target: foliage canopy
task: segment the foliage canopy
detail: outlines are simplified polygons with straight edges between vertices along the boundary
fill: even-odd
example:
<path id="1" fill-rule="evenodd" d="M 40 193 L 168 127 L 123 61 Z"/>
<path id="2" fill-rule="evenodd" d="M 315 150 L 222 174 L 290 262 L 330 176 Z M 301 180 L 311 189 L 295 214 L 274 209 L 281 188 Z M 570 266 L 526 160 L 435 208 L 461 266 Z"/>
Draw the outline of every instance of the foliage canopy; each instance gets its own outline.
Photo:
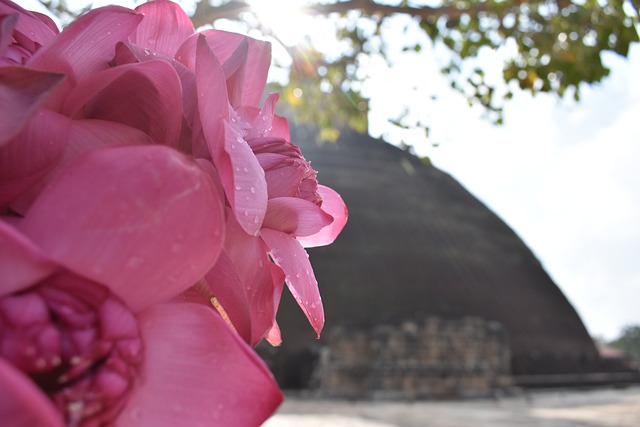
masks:
<path id="1" fill-rule="evenodd" d="M 579 100 L 581 85 L 599 82 L 611 72 L 601 59 L 604 52 L 614 52 L 624 57 L 628 56 L 631 43 L 638 41 L 639 0 L 342 0 L 307 1 L 301 12 L 327 22 L 334 33 L 320 36 L 336 40 L 330 47 L 310 38 L 297 45 L 279 43 L 279 29 L 267 26 L 251 6 L 259 2 L 227 0 L 192 0 L 192 20 L 197 27 L 227 20 L 241 22 L 247 32 L 257 31 L 272 38 L 287 50 L 290 61 L 282 66 L 287 77 L 275 84 L 288 103 L 293 106 L 297 121 L 316 123 L 320 128 L 323 139 L 334 139 L 338 134 L 337 128 L 348 126 L 359 131 L 366 131 L 369 101 L 362 89 L 372 57 L 381 58 L 393 67 L 392 57 L 400 51 L 409 54 L 421 54 L 436 48 L 446 56 L 441 72 L 448 77 L 451 88 L 464 94 L 471 105 L 481 105 L 489 119 L 498 124 L 503 122 L 503 106 L 516 89 L 535 93 L 546 92 Z M 505 59 L 502 68 L 502 81 L 496 82 L 487 78 L 486 70 L 474 60 L 484 48 L 505 50 Z M 401 43 L 389 43 L 385 36 L 390 22 L 404 15 L 404 37 Z M 406 113 L 390 121 L 402 128 L 428 127 L 410 117 L 409 112 L 421 105 L 407 105 Z M 66 0 L 49 0 L 49 7 L 64 5 Z"/>

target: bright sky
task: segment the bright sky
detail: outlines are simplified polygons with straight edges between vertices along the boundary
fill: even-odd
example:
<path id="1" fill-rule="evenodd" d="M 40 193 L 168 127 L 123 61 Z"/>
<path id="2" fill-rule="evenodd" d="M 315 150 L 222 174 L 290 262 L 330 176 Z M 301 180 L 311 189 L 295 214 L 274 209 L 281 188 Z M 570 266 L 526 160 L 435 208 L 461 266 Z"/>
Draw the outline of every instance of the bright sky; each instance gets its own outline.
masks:
<path id="1" fill-rule="evenodd" d="M 530 247 L 579 313 L 592 335 L 613 340 L 624 325 L 640 323 L 640 169 L 637 165 L 640 153 L 640 48 L 634 45 L 629 62 L 610 55 L 604 59 L 613 66 L 612 75 L 600 86 L 582 89 L 583 99 L 579 104 L 559 101 L 554 97 L 541 95 L 533 99 L 525 94 L 518 94 L 506 107 L 506 124 L 498 128 L 479 118 L 479 111 L 468 108 L 465 100 L 450 90 L 438 71 L 440 63 L 436 52 L 398 56 L 395 72 L 379 66 L 366 88 L 372 97 L 371 132 L 376 136 L 383 134 L 390 140 L 421 141 L 410 134 L 386 133 L 385 118 L 402 110 L 402 99 L 423 107 L 417 115 L 432 125 L 433 140 L 438 146 L 417 146 L 420 155 L 428 155 L 436 166 L 451 174 L 510 225 Z M 495 73 L 499 73 L 500 56 L 489 52 L 481 58 Z M 262 11 L 278 11 L 281 18 L 284 5 Z M 275 23 L 274 27 L 292 29 L 291 25 Z M 428 97 L 435 92 L 439 95 L 435 102 Z M 295 37 L 297 30 L 281 37 Z M 21 0 L 22 5 L 35 0 Z"/>

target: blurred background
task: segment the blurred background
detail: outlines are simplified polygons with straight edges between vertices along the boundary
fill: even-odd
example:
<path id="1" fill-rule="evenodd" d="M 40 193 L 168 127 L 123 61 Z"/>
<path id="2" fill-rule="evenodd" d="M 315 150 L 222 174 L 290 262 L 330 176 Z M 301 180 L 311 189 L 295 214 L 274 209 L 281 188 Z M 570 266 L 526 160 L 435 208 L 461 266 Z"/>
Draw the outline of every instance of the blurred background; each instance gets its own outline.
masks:
<path id="1" fill-rule="evenodd" d="M 291 119 L 292 137 L 318 172 L 319 181 L 340 191 L 350 210 L 349 224 L 334 245 L 309 251 L 325 304 L 327 323 L 321 340 L 317 340 L 290 295 L 284 295 L 279 319 L 284 342 L 280 348 L 258 347 L 283 388 L 325 397 L 378 397 L 396 399 L 482 397 L 523 389 L 637 384 L 640 349 L 640 169 L 635 165 L 640 151 L 640 93 L 637 0 L 448 0 L 244 1 L 181 1 L 196 27 L 226 29 L 269 40 L 274 44 L 270 89 L 281 93 L 280 112 Z M 113 1 L 21 0 L 17 3 L 53 14 L 62 26 L 80 12 Z M 131 8 L 137 2 L 119 2 Z"/>

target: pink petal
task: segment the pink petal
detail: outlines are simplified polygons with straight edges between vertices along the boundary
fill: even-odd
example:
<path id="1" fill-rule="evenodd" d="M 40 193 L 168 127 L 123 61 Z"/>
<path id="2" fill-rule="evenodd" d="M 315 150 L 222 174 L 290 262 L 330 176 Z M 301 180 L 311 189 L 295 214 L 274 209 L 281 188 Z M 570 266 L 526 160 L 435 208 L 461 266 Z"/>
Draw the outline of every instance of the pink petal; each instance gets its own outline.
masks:
<path id="1" fill-rule="evenodd" d="M 297 237 L 314 235 L 333 222 L 333 218 L 321 208 L 315 204 L 306 200 L 294 197 L 281 197 L 268 200 L 268 206 L 267 213 L 262 227 L 278 230 Z"/>
<path id="2" fill-rule="evenodd" d="M 135 311 L 176 295 L 194 284 L 212 268 L 220 251 L 223 239 L 224 215 L 220 199 L 210 178 L 193 162 L 175 150 L 160 145 L 112 147 L 91 150 L 80 156 L 52 180 L 50 184 L 31 207 L 21 225 L 26 234 L 42 247 L 45 254 L 77 273 L 108 286 Z"/>
<path id="3" fill-rule="evenodd" d="M 206 37 L 208 42 L 219 61 L 223 64 L 229 59 L 244 40 L 248 43 L 248 48 L 242 85 L 242 100 L 241 105 L 253 106 L 257 106 L 260 102 L 266 84 L 268 71 L 271 63 L 271 47 L 270 43 L 243 36 L 238 34 L 215 30 L 208 30 L 202 32 Z"/>
<path id="4" fill-rule="evenodd" d="M 32 380 L 24 375 L 0 357 L 0 396 L 0 418 L 3 426 L 12 427 L 25 427 L 29 426 L 48 427 L 61 427 L 65 425 L 59 412 L 48 397 L 40 391 Z"/>
<path id="5" fill-rule="evenodd" d="M 225 248 L 235 266 L 241 281 L 249 307 L 248 311 L 251 318 L 251 335 L 250 344 L 255 345 L 261 340 L 273 325 L 283 288 L 284 274 L 281 269 L 270 261 L 267 254 L 267 250 L 262 239 L 246 234 L 234 218 L 230 217 L 227 223 L 227 236 L 225 244 Z"/>
<path id="6" fill-rule="evenodd" d="M 327 245 L 333 243 L 344 227 L 348 218 L 348 210 L 340 195 L 334 190 L 326 186 L 318 185 L 317 191 L 323 199 L 321 209 L 332 216 L 334 220 L 329 226 L 325 227 L 317 233 L 310 236 L 298 237 L 298 241 L 305 247 L 314 247 Z"/>
<path id="7" fill-rule="evenodd" d="M 126 408 L 115 423 L 121 427 L 152 426 L 156 427 L 193 426 L 215 426 L 236 427 L 259 426 L 271 415 L 283 400 L 283 396 L 265 365 L 256 355 L 225 323 L 212 309 L 199 304 L 172 303 L 155 305 L 140 315 L 140 325 L 145 347 L 146 358 L 140 378 L 140 385 L 133 393 Z"/>
<path id="8" fill-rule="evenodd" d="M 262 225 L 266 213 L 268 199 L 267 184 L 264 171 L 260 165 L 249 145 L 245 142 L 240 133 L 229 124 L 225 122 L 224 146 L 225 154 L 214 159 L 220 173 L 225 191 L 237 220 L 247 234 L 257 235 Z"/>
<path id="9" fill-rule="evenodd" d="M 223 64 L 223 68 L 226 78 L 229 101 L 232 108 L 236 109 L 236 108 L 240 107 L 243 101 L 245 68 L 247 60 L 248 44 L 246 37 L 241 42 L 236 50 L 227 61 Z"/>
<path id="10" fill-rule="evenodd" d="M 64 112 L 71 116 L 106 120 L 125 124 L 138 129 L 148 134 L 157 142 L 174 147 L 178 145 L 182 123 L 182 113 L 179 107 L 182 103 L 182 92 L 179 78 L 173 67 L 164 61 L 155 60 L 115 67 L 96 74 L 85 80 L 70 92 L 64 106 Z"/>
<path id="11" fill-rule="evenodd" d="M 275 263 L 283 269 L 286 275 L 286 282 L 291 292 L 319 337 L 321 331 L 324 324 L 324 311 L 316 280 L 307 254 L 298 241 L 289 235 L 276 230 L 262 229 L 261 236 L 269 248 L 271 256 Z"/>
<path id="12" fill-rule="evenodd" d="M 38 46 L 45 46 L 55 38 L 57 34 L 57 28 L 54 32 L 55 25 L 51 26 L 52 23 L 50 19 L 46 23 L 40 16 L 40 14 L 35 14 L 24 9 L 11 1 L 0 0 L 0 16 L 5 15 L 18 14 L 18 19 L 15 26 L 15 37 L 18 42 L 28 48 L 30 52 L 34 52 Z"/>
<path id="13" fill-rule="evenodd" d="M 45 173 L 43 178 L 26 190 L 21 192 L 10 204 L 11 210 L 24 215 L 28 209 L 51 178 L 61 170 L 81 153 L 90 149 L 111 145 L 122 144 L 149 144 L 154 143 L 148 135 L 134 128 L 114 122 L 110 122 L 98 120 L 70 120 L 70 131 L 60 159 Z"/>
<path id="14" fill-rule="evenodd" d="M 275 108 L 279 95 L 277 94 L 270 94 L 266 100 L 260 112 L 254 120 L 248 134 L 246 136 L 247 139 L 252 139 L 260 137 L 269 136 L 271 129 L 272 131 Z"/>
<path id="15" fill-rule="evenodd" d="M 198 101 L 198 110 L 203 134 L 211 152 L 214 157 L 223 151 L 224 147 L 222 141 L 224 137 L 224 127 L 223 123 L 229 119 L 229 106 L 224 74 L 221 66 L 212 52 L 203 36 L 198 36 L 196 40 L 197 44 L 195 68 L 197 97 Z"/>
<path id="16" fill-rule="evenodd" d="M 287 197 L 296 196 L 303 178 L 307 175 L 309 168 L 302 163 L 293 161 L 289 157 L 278 154 L 268 153 L 257 153 L 256 156 L 259 162 L 265 170 L 265 175 L 268 186 L 268 196 L 270 199 L 280 197 Z"/>
<path id="17" fill-rule="evenodd" d="M 229 107 L 223 71 L 209 47 L 204 37 L 198 37 L 197 44 L 196 81 L 198 97 L 199 115 L 203 134 L 213 158 L 214 163 L 218 171 L 229 202 L 238 221 L 246 232 L 253 235 L 258 233 L 266 212 L 267 200 L 267 189 L 263 171 L 251 149 L 246 143 L 239 132 L 229 124 Z"/>
<path id="18" fill-rule="evenodd" d="M 290 131 L 288 121 L 285 117 L 275 115 L 273 119 L 272 128 L 269 135 L 275 138 L 281 138 L 285 140 L 290 140 Z"/>
<path id="19" fill-rule="evenodd" d="M 57 268 L 57 265 L 44 257 L 37 247 L 23 235 L 5 222 L 0 220 L 0 296 L 7 295 L 20 290 L 31 286 L 50 274 Z"/>
<path id="20" fill-rule="evenodd" d="M 274 323 L 271 328 L 267 334 L 266 339 L 269 344 L 276 347 L 281 345 L 282 343 L 281 332 L 277 322 L 274 322 Z"/>
<path id="21" fill-rule="evenodd" d="M 138 6 L 135 10 L 145 15 L 137 29 L 130 37 L 130 41 L 149 49 L 154 52 L 162 53 L 172 58 L 186 38 L 194 33 L 194 28 L 189 17 L 186 14 L 177 4 L 169 1 L 160 0 L 158 1 L 152 1 Z"/>
<path id="22" fill-rule="evenodd" d="M 0 146 L 16 135 L 44 102 L 54 89 L 61 83 L 65 76 L 61 74 L 41 71 L 19 66 L 0 67 Z"/>
<path id="23" fill-rule="evenodd" d="M 69 131 L 71 122 L 68 118 L 46 110 L 42 110 L 35 114 L 28 123 L 16 137 L 0 147 L 0 205 L 10 202 L 34 185 L 50 170 L 59 162 L 63 155 L 63 151 L 68 140 Z"/>
<path id="24" fill-rule="evenodd" d="M 228 316 L 236 331 L 246 342 L 251 343 L 251 319 L 249 309 L 249 304 L 244 284 L 233 262 L 226 252 L 223 250 L 219 257 L 215 266 L 205 275 L 205 279 L 208 284 L 211 291 L 217 299 Z"/>
<path id="25" fill-rule="evenodd" d="M 51 105 L 59 105 L 68 89 L 76 85 L 78 81 L 90 75 L 107 68 L 115 53 L 115 46 L 120 41 L 124 41 L 141 21 L 142 15 L 128 9 L 117 6 L 109 6 L 91 10 L 77 19 L 68 26 L 50 43 L 36 52 L 29 62 L 29 67 L 64 72 L 68 77 L 63 89 L 56 94 L 56 101 Z"/>
<path id="26" fill-rule="evenodd" d="M 8 15 L 0 16 L 0 61 L 3 57 L 5 55 L 5 51 L 14 40 L 13 38 L 13 34 L 16 23 L 19 17 L 18 14 L 12 14 Z"/>

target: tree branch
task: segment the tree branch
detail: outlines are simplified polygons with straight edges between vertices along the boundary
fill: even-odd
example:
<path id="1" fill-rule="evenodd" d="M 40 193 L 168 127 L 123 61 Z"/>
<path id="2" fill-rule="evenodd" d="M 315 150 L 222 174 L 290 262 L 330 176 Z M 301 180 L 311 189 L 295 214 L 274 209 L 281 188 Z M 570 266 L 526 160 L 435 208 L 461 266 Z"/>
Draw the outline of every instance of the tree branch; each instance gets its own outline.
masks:
<path id="1" fill-rule="evenodd" d="M 332 13 L 345 13 L 351 10 L 359 10 L 368 15 L 376 15 L 385 17 L 397 14 L 404 14 L 421 18 L 445 16 L 456 18 L 466 13 L 477 13 L 488 9 L 485 3 L 480 3 L 468 9 L 462 9 L 450 6 L 433 7 L 425 6 L 419 7 L 386 5 L 377 3 L 372 0 L 349 0 L 327 4 L 319 4 L 305 7 L 302 12 L 312 15 L 328 15 Z M 195 27 L 210 24 L 218 19 L 239 19 L 239 14 L 251 10 L 249 3 L 242 1 L 231 1 L 216 7 L 209 5 L 208 0 L 201 0 L 192 19 Z"/>

